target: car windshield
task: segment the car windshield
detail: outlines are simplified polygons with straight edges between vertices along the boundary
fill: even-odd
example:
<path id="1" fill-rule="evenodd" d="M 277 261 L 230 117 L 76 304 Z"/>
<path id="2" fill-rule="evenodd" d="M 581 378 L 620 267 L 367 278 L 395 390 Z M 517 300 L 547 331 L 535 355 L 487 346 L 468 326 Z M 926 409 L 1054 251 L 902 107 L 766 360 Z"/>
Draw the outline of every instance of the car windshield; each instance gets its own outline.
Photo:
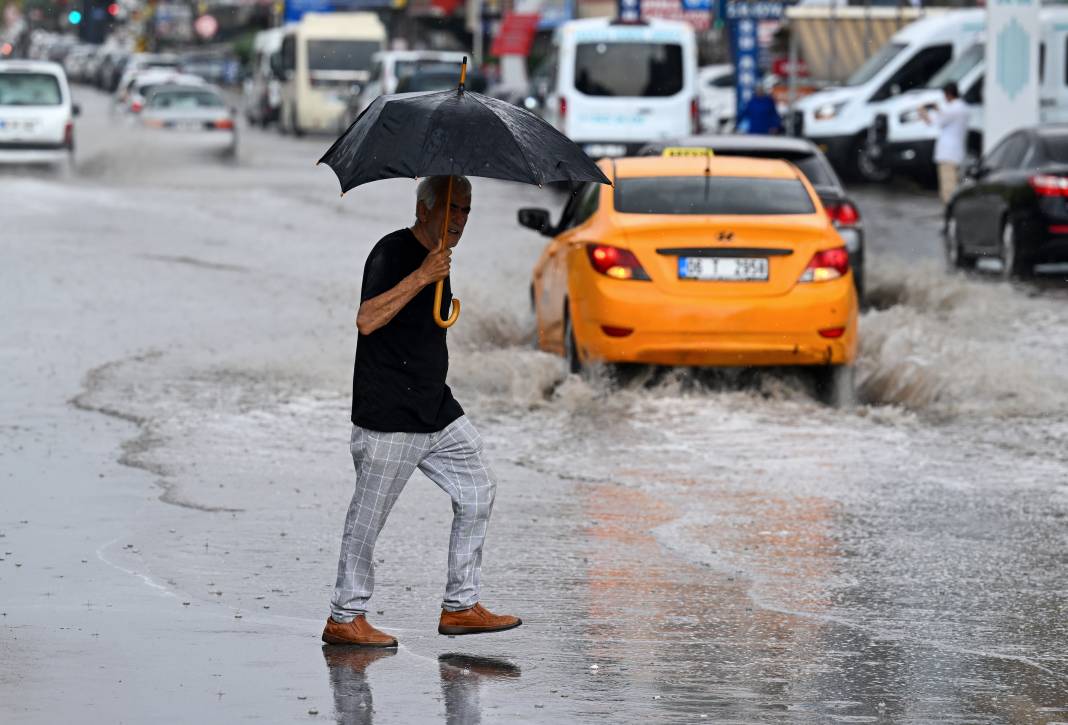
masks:
<path id="1" fill-rule="evenodd" d="M 0 106 L 55 106 L 61 104 L 62 98 L 59 84 L 57 79 L 54 75 L 46 73 L 20 72 L 0 72 Z"/>
<path id="2" fill-rule="evenodd" d="M 876 54 L 872 56 L 853 73 L 845 83 L 846 86 L 858 86 L 867 83 L 895 57 L 905 49 L 906 45 L 902 43 L 886 43 Z"/>
<path id="3" fill-rule="evenodd" d="M 148 101 L 148 107 L 155 109 L 186 110 L 208 108 L 219 108 L 225 105 L 221 97 L 210 91 L 198 89 L 160 91 L 153 94 Z"/>
<path id="4" fill-rule="evenodd" d="M 349 70 L 358 71 L 367 70 L 372 66 L 372 55 L 381 49 L 380 43 L 373 41 L 341 40 L 326 39 L 328 40 L 311 40 L 307 41 L 308 61 L 308 68 L 313 71 L 340 71 Z"/>
<path id="5" fill-rule="evenodd" d="M 635 97 L 663 97 L 675 95 L 683 88 L 683 57 L 681 45 L 665 43 L 612 43 L 583 43 L 577 45 L 574 73 L 575 88 L 581 93 L 592 96 Z"/>
<path id="6" fill-rule="evenodd" d="M 979 64 L 984 60 L 985 45 L 977 43 L 969 48 L 954 60 L 933 76 L 926 86 L 930 89 L 941 89 L 949 82 L 958 83 Z"/>
<path id="7" fill-rule="evenodd" d="M 696 176 L 678 177 L 639 177 L 616 179 L 613 205 L 618 212 L 640 214 L 726 215 L 761 215 L 810 214 L 816 211 L 807 190 L 801 182 L 795 179 L 773 179 L 748 177 Z"/>

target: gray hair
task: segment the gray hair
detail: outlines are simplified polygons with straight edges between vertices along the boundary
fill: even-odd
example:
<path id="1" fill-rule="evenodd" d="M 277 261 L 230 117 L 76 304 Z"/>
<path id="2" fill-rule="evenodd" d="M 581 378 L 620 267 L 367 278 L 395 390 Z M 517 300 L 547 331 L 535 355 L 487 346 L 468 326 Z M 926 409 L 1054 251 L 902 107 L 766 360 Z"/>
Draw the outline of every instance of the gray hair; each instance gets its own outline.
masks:
<path id="1" fill-rule="evenodd" d="M 450 176 L 443 175 L 425 177 L 420 182 L 417 188 L 417 201 L 423 203 L 428 210 L 433 209 L 439 192 L 445 193 Z M 471 183 L 465 176 L 453 176 L 453 193 L 471 195 Z"/>

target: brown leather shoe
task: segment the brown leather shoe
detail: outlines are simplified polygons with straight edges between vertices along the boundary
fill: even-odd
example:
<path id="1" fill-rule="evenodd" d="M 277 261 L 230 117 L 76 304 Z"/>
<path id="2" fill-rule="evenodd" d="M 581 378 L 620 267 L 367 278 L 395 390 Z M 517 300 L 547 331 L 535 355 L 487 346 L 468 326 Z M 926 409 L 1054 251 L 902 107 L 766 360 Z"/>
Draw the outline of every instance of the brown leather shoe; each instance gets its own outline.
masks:
<path id="1" fill-rule="evenodd" d="M 443 609 L 439 623 L 438 632 L 443 635 L 463 635 L 494 632 L 508 630 L 519 626 L 523 623 L 518 617 L 507 615 L 497 615 L 490 612 L 479 603 L 468 609 L 452 612 Z"/>
<path id="2" fill-rule="evenodd" d="M 322 634 L 322 641 L 328 644 L 341 645 L 355 645 L 367 647 L 395 647 L 399 644 L 395 638 L 378 630 L 368 623 L 364 615 L 358 615 L 350 623 L 338 623 L 329 617 Z"/>

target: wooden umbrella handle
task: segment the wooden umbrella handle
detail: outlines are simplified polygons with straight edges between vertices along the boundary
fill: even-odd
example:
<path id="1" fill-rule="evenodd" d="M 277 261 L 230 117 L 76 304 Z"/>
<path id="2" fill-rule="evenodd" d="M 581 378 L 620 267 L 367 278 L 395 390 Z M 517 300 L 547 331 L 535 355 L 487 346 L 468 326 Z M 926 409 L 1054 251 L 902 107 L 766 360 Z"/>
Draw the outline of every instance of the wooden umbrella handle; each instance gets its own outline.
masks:
<path id="1" fill-rule="evenodd" d="M 452 301 L 450 315 L 447 319 L 443 319 L 440 312 L 443 295 L 444 279 L 436 281 L 433 314 L 434 322 L 440 327 L 446 329 L 452 326 L 458 319 L 460 311 L 460 301 L 454 297 Z M 447 243 L 448 223 L 451 210 L 451 195 L 453 178 L 450 174 L 448 182 L 445 200 L 444 214 L 438 251 L 443 251 L 446 247 Z"/>

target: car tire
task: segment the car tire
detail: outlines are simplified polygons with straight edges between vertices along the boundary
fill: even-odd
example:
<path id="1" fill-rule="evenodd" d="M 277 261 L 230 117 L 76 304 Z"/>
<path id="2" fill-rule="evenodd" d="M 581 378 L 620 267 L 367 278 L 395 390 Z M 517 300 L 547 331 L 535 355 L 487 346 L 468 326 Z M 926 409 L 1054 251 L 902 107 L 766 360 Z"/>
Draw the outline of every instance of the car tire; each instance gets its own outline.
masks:
<path id="1" fill-rule="evenodd" d="M 817 369 L 815 377 L 816 391 L 819 400 L 829 406 L 835 408 L 851 407 L 856 404 L 855 379 L 855 367 L 851 365 L 828 365 Z"/>
<path id="2" fill-rule="evenodd" d="M 882 183 L 888 181 L 893 175 L 892 170 L 877 163 L 867 151 L 866 143 L 864 138 L 859 138 L 855 146 L 852 169 L 856 178 L 868 183 Z"/>
<path id="3" fill-rule="evenodd" d="M 1020 253 L 1018 236 L 1015 225 L 1009 217 L 1002 222 L 1001 233 L 1000 258 L 1002 263 L 1001 278 L 1007 280 L 1028 277 L 1031 269 L 1029 265 L 1025 264 Z"/>
<path id="4" fill-rule="evenodd" d="M 951 209 L 947 217 L 944 233 L 944 248 L 947 267 L 951 270 L 971 268 L 973 260 L 964 253 L 959 234 L 959 226 L 954 211 Z"/>
<path id="5" fill-rule="evenodd" d="M 575 336 L 570 313 L 565 304 L 564 319 L 564 338 L 565 356 L 567 367 L 567 372 L 571 374 L 581 374 L 583 370 L 583 365 L 579 353 L 579 348 Z"/>

